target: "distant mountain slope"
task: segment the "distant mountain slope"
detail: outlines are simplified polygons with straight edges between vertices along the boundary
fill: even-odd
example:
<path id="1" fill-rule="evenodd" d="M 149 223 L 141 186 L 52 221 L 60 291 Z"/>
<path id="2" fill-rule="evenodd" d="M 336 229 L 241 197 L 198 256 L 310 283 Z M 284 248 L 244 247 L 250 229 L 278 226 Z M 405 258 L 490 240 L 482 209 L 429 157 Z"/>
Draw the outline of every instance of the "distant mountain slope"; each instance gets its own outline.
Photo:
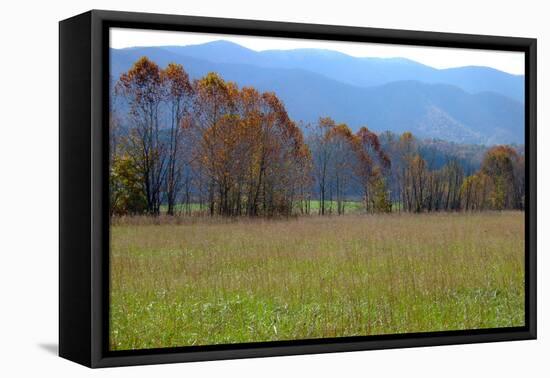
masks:
<path id="1" fill-rule="evenodd" d="M 171 46 L 162 48 L 172 53 L 220 63 L 227 63 L 248 64 L 262 67 L 303 69 L 320 74 L 339 81 L 358 86 L 374 86 L 396 81 L 413 80 L 429 83 L 438 83 L 455 85 L 471 93 L 490 91 L 524 102 L 524 77 L 520 75 L 512 75 L 492 68 L 472 66 L 439 70 L 405 58 L 357 58 L 336 51 L 316 49 L 272 50 L 257 52 L 231 42 L 221 40 L 199 45 L 183 46 Z"/>
<path id="2" fill-rule="evenodd" d="M 364 124 L 376 131 L 390 130 L 396 132 L 410 131 L 421 137 L 436 138 L 463 143 L 494 144 L 499 143 L 523 143 L 523 105 L 518 101 L 490 92 L 471 94 L 453 85 L 424 83 L 412 80 L 392 82 L 370 87 L 360 87 L 303 69 L 268 67 L 250 64 L 227 63 L 222 56 L 218 62 L 181 55 L 170 49 L 153 47 L 113 50 L 111 56 L 111 74 L 116 78 L 130 67 L 140 56 L 147 56 L 162 67 L 171 62 L 181 63 L 192 78 L 198 78 L 211 71 L 218 72 L 224 79 L 237 82 L 240 86 L 251 85 L 263 91 L 274 91 L 283 101 L 292 118 L 297 121 L 314 122 L 321 116 L 329 116 L 340 122 L 346 122 L 354 131 Z M 243 49 L 242 54 L 248 54 L 251 50 Z M 224 57 L 223 49 L 217 53 Z"/>

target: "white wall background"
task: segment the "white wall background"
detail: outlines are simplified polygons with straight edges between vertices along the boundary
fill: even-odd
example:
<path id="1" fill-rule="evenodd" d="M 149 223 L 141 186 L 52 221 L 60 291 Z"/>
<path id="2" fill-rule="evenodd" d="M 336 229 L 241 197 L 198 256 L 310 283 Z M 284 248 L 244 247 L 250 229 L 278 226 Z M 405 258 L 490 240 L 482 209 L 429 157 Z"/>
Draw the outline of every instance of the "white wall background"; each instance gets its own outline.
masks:
<path id="1" fill-rule="evenodd" d="M 478 377 L 549 376 L 550 327 L 546 321 L 549 313 L 550 259 L 545 256 L 550 243 L 546 214 L 550 211 L 550 201 L 544 197 L 550 179 L 547 169 L 550 159 L 547 103 L 550 77 L 546 70 L 550 63 L 550 29 L 545 1 L 415 0 L 340 1 L 302 0 L 253 1 L 237 0 L 154 1 L 134 0 L 123 1 L 91 0 L 56 2 L 16 0 L 3 2 L 1 6 L 0 103 L 0 218 L 0 375 L 4 377 L 35 376 L 79 377 L 90 376 L 127 377 L 171 377 L 248 376 L 252 377 L 337 376 Z M 55 356 L 57 339 L 58 155 L 58 21 L 93 8 L 210 16 L 438 31 L 536 37 L 539 41 L 538 75 L 539 215 L 539 340 L 531 341 L 302 356 L 95 370 L 89 370 Z"/>

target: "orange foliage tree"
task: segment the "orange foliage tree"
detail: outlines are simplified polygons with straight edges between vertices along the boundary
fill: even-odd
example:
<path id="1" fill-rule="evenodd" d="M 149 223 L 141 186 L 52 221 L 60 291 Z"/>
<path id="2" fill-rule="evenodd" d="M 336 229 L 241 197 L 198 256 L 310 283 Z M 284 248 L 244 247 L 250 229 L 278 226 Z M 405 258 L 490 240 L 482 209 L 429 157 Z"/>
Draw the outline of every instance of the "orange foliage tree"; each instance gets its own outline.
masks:
<path id="1" fill-rule="evenodd" d="M 190 133 L 194 136 L 194 160 L 206 183 L 210 215 L 239 215 L 290 215 L 297 201 L 301 201 L 308 180 L 310 155 L 299 128 L 289 117 L 281 101 L 272 93 L 260 93 L 252 88 L 239 89 L 236 84 L 226 82 L 216 74 L 212 73 L 195 82 L 196 100 L 196 114 Z"/>

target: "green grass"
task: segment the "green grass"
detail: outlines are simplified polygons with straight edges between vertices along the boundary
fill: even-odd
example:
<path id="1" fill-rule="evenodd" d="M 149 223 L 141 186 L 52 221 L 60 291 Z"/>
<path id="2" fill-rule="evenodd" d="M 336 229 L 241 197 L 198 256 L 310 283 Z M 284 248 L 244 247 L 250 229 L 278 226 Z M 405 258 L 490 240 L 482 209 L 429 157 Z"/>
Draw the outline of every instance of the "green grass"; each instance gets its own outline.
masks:
<path id="1" fill-rule="evenodd" d="M 202 210 L 199 203 L 190 203 L 189 206 L 192 214 L 193 213 L 198 213 Z M 185 204 L 176 204 L 174 207 L 174 211 L 177 213 L 181 213 L 186 211 L 187 209 Z M 160 208 L 161 213 L 166 213 L 169 206 L 165 205 L 161 205 Z M 203 205 L 203 211 L 207 211 L 207 206 Z"/>
<path id="2" fill-rule="evenodd" d="M 201 219 L 179 224 L 153 225 L 146 219 L 129 224 L 120 223 L 112 228 L 110 346 L 114 350 L 281 340 L 520 326 L 524 324 L 524 212 L 496 212 L 480 214 L 455 214 L 306 217 L 290 220 L 245 220 Z"/>
<path id="3" fill-rule="evenodd" d="M 363 203 L 359 201 L 344 201 L 345 213 L 355 213 L 363 211 L 364 209 Z M 334 214 L 338 213 L 337 212 L 337 201 L 325 201 L 325 208 L 328 214 L 331 209 Z M 316 214 L 319 212 L 320 204 L 320 200 L 310 200 L 310 211 L 312 214 Z M 201 208 L 199 203 L 190 203 L 190 207 L 191 213 L 196 214 L 200 213 Z M 185 212 L 187 210 L 185 204 L 176 204 L 174 207 L 176 214 Z M 161 205 L 160 208 L 161 213 L 167 213 L 167 205 Z M 208 212 L 208 206 L 203 204 L 202 211 L 204 212 Z M 295 211 L 298 212 L 299 210 L 299 203 L 294 206 L 296 207 Z"/>
<path id="4" fill-rule="evenodd" d="M 359 212 L 364 210 L 363 202 L 355 201 L 344 201 L 344 209 L 345 213 L 354 213 Z M 328 213 L 331 209 L 333 214 L 337 214 L 337 201 L 325 201 L 325 211 Z M 310 200 L 310 210 L 312 214 L 317 214 L 320 208 L 320 200 Z"/>

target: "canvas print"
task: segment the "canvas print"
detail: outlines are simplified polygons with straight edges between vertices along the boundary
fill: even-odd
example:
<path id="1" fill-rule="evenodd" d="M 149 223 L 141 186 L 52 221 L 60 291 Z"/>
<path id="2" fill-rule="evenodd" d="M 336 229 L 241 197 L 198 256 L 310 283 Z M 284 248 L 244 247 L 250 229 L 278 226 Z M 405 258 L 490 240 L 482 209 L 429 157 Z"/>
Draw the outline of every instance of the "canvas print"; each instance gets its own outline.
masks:
<path id="1" fill-rule="evenodd" d="M 525 56 L 519 52 L 465 49 L 112 28 L 110 32 L 109 205 L 110 216 L 109 349 L 113 351 L 233 344 L 519 327 L 525 326 Z"/>

